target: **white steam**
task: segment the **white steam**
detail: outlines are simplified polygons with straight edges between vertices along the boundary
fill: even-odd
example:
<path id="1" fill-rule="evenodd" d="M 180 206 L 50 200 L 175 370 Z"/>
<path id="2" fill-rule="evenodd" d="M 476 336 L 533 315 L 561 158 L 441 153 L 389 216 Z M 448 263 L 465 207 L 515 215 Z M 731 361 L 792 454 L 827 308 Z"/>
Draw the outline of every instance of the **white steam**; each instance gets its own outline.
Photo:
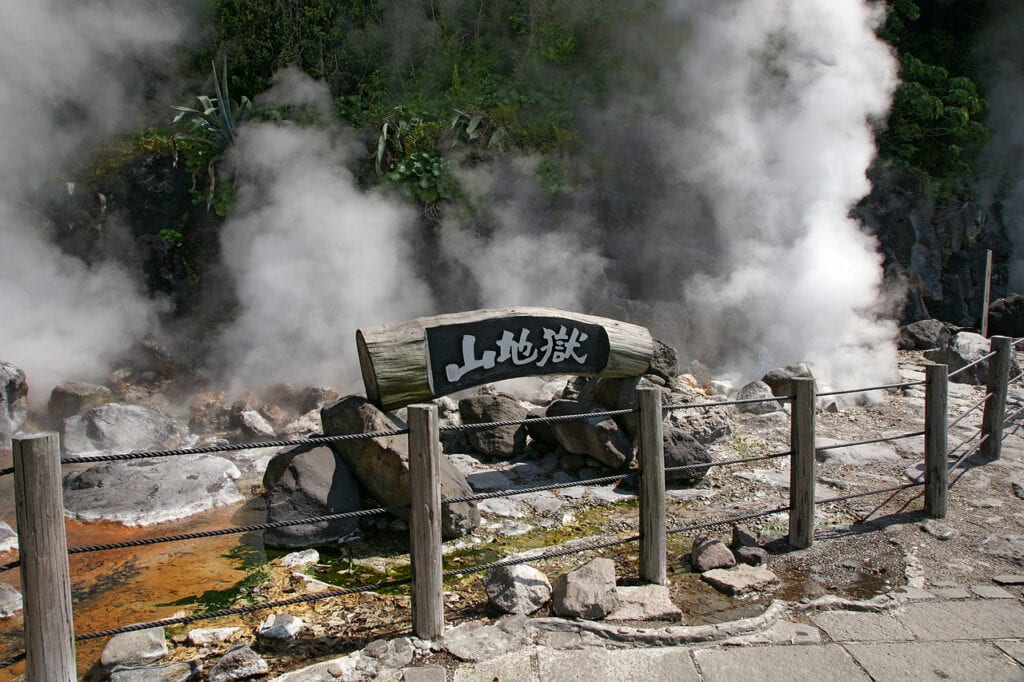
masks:
<path id="1" fill-rule="evenodd" d="M 286 125 L 255 124 L 241 130 L 230 159 L 238 175 L 240 195 L 236 211 L 222 230 L 223 257 L 238 290 L 240 310 L 221 338 L 217 365 L 246 387 L 263 387 L 276 383 L 332 385 L 342 389 L 358 389 L 354 333 L 357 328 L 407 319 L 432 312 L 429 293 L 410 265 L 414 242 L 409 232 L 414 216 L 410 209 L 388 198 L 359 190 L 347 166 L 360 148 L 335 131 Z"/>
<path id="2" fill-rule="evenodd" d="M 734 347 L 723 354 L 743 373 L 756 375 L 773 362 L 811 361 L 820 379 L 837 386 L 860 385 L 888 377 L 895 366 L 894 323 L 879 319 L 882 270 L 875 244 L 848 215 L 853 204 L 870 190 L 865 173 L 876 152 L 869 121 L 885 115 L 896 83 L 896 66 L 891 52 L 873 33 L 880 16 L 862 0 L 748 0 L 725 2 L 677 0 L 674 9 L 692 25 L 691 39 L 677 56 L 676 105 L 682 124 L 669 144 L 683 180 L 697 185 L 710 202 L 714 226 L 724 247 L 714 271 L 686 279 L 681 290 L 692 317 L 690 339 L 700 350 Z"/>
<path id="3" fill-rule="evenodd" d="M 5 319 L 0 328 L 0 358 L 25 369 L 35 401 L 46 398 L 53 384 L 68 378 L 93 379 L 101 377 L 112 357 L 148 327 L 150 306 L 126 275 L 113 265 L 88 266 L 52 247 L 43 220 L 32 202 L 34 197 L 50 198 L 65 189 L 79 155 L 128 123 L 142 105 L 140 62 L 147 62 L 150 75 L 159 71 L 160 57 L 182 37 L 186 12 L 163 3 L 135 0 L 103 2 L 35 0 L 0 3 L 0 194 L 0 301 Z"/>

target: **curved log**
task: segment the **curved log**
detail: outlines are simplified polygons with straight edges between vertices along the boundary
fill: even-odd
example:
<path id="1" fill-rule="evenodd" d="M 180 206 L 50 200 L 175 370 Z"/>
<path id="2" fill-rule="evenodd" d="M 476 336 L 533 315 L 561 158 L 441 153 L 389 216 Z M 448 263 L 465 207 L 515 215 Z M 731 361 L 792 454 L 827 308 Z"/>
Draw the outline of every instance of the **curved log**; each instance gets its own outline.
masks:
<path id="1" fill-rule="evenodd" d="M 358 330 L 356 336 L 360 365 L 368 399 L 387 412 L 420 401 L 427 401 L 462 389 L 508 378 L 556 374 L 614 377 L 640 376 L 647 371 L 654 353 L 654 341 L 647 328 L 615 320 L 541 307 L 517 307 L 472 311 L 421 318 L 401 323 Z"/>

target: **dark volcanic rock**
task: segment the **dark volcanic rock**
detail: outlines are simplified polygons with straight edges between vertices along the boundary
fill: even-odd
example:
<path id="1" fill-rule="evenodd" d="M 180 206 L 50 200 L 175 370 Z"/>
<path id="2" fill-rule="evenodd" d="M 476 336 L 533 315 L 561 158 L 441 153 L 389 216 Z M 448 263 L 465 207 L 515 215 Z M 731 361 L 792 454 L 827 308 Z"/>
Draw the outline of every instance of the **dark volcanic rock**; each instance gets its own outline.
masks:
<path id="1" fill-rule="evenodd" d="M 363 488 L 380 503 L 387 506 L 408 504 L 410 500 L 410 483 L 408 439 L 405 435 L 346 441 L 332 446 L 345 460 Z M 349 396 L 324 408 L 321 413 L 325 435 L 336 435 L 397 430 L 397 425 L 386 415 L 364 398 L 357 396 Z M 480 515 L 475 503 L 444 504 L 442 516 L 442 532 L 446 538 L 458 537 L 472 531 L 480 523 Z M 464 476 L 443 456 L 440 461 L 441 498 L 453 498 L 472 494 L 472 490 Z"/>
<path id="2" fill-rule="evenodd" d="M 64 419 L 78 415 L 85 409 L 96 407 L 112 402 L 114 397 L 110 389 L 104 386 L 74 381 L 68 381 L 57 386 L 52 390 L 48 403 L 48 413 L 53 423 L 60 424 Z"/>
<path id="3" fill-rule="evenodd" d="M 503 421 L 521 421 L 527 418 L 528 410 L 511 397 L 503 395 L 494 395 L 481 394 L 461 399 L 458 404 L 459 413 L 463 424 L 470 424 Z M 485 455 L 506 458 L 519 454 L 526 445 L 527 430 L 525 425 L 510 425 L 466 432 L 468 439 L 473 448 Z"/>
<path id="4" fill-rule="evenodd" d="M 625 378 L 601 378 L 594 381 L 591 391 L 592 401 L 598 403 L 608 410 L 636 409 L 638 405 L 637 390 L 641 388 L 657 388 L 661 390 L 663 404 L 668 402 L 670 394 L 668 390 L 655 384 L 647 377 L 629 377 Z M 639 432 L 639 414 L 628 414 L 614 418 L 630 439 L 635 439 Z"/>
<path id="5" fill-rule="evenodd" d="M 648 373 L 658 376 L 669 383 L 678 373 L 678 363 L 676 350 L 658 339 L 654 339 L 654 343 L 655 347 L 653 356 L 648 369 Z"/>
<path id="6" fill-rule="evenodd" d="M 581 419 L 554 422 L 550 425 L 560 445 L 571 453 L 590 456 L 615 470 L 620 470 L 628 466 L 634 457 L 630 440 L 611 417 L 579 418 Z M 547 410 L 547 416 L 581 415 L 606 411 L 600 405 L 563 400 L 556 400 L 550 404 Z"/>
<path id="7" fill-rule="evenodd" d="M 917 321 L 901 327 L 898 342 L 899 350 L 925 350 L 945 347 L 951 338 L 952 334 L 947 324 L 939 320 L 931 319 Z"/>
<path id="8" fill-rule="evenodd" d="M 706 464 L 710 465 L 712 458 L 708 450 L 683 428 L 670 424 L 665 424 L 663 430 L 664 456 L 666 469 L 673 467 Z M 666 484 L 695 484 L 704 478 L 710 466 L 702 466 L 674 472 L 666 472 L 665 477 Z"/>
<path id="9" fill-rule="evenodd" d="M 762 381 L 768 385 L 775 396 L 780 396 L 787 397 L 793 394 L 791 382 L 793 378 L 814 378 L 810 368 L 806 363 L 799 363 L 772 370 L 762 377 Z"/>
<path id="10" fill-rule="evenodd" d="M 989 313 L 989 331 L 990 335 L 1008 336 L 1013 338 L 1024 337 L 1024 295 L 1018 294 L 1012 294 L 1004 298 L 997 300 L 991 305 Z"/>
<path id="11" fill-rule="evenodd" d="M 263 479 L 268 498 L 267 521 L 271 523 L 360 510 L 362 506 L 358 485 L 349 468 L 338 454 L 327 446 L 304 445 L 278 453 L 269 463 Z M 283 527 L 266 531 L 264 538 L 268 546 L 285 548 L 304 547 L 329 543 L 355 530 L 359 525 L 358 519 L 341 519 L 332 521 Z"/>

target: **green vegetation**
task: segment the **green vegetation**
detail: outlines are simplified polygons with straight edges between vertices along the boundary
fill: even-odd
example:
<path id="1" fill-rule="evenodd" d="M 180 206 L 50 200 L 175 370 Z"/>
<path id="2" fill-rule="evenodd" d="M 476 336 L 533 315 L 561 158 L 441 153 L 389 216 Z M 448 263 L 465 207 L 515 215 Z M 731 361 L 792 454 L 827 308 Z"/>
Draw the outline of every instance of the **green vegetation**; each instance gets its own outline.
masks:
<path id="1" fill-rule="evenodd" d="M 879 34 L 899 50 L 901 84 L 894 97 L 892 110 L 885 128 L 879 134 L 880 155 L 904 167 L 924 175 L 941 195 L 949 195 L 962 188 L 973 178 L 978 154 L 988 141 L 988 132 L 981 119 L 986 103 L 969 74 L 970 68 L 970 48 L 987 6 L 985 0 L 965 0 L 956 3 L 940 0 L 918 2 L 914 0 L 893 0 L 887 21 Z"/>

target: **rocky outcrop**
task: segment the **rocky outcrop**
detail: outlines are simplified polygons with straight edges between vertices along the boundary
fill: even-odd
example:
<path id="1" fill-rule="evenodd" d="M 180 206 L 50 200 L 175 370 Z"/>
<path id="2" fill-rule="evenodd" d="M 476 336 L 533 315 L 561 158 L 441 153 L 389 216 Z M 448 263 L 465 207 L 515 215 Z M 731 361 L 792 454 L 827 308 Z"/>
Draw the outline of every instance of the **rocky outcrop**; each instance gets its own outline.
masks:
<path id="1" fill-rule="evenodd" d="M 331 445 L 343 458 L 365 491 L 382 504 L 389 506 L 410 503 L 410 481 L 408 443 L 405 435 L 346 441 Z M 323 409 L 321 413 L 325 434 L 335 435 L 398 430 L 395 422 L 364 398 L 356 396 L 349 396 Z M 468 533 L 479 524 L 480 518 L 475 502 L 444 505 L 442 516 L 442 534 L 449 539 Z M 452 498 L 472 494 L 472 490 L 463 475 L 456 470 L 446 457 L 442 457 L 440 463 L 441 498 Z"/>
<path id="2" fill-rule="evenodd" d="M 463 424 L 475 424 L 502 421 L 521 421 L 527 418 L 528 410 L 511 397 L 503 395 L 480 394 L 461 399 L 458 403 L 458 410 Z M 470 444 L 477 451 L 488 456 L 507 458 L 519 454 L 526 445 L 527 431 L 525 425 L 504 426 L 465 432 Z"/>
<path id="3" fill-rule="evenodd" d="M 64 497 L 66 514 L 83 521 L 110 521 L 132 526 L 144 526 L 183 518 L 218 507 L 238 503 L 243 499 L 235 483 L 241 475 L 236 466 L 226 459 L 208 455 L 195 455 L 161 459 L 143 459 L 124 462 L 106 462 L 82 471 L 73 471 L 64 478 Z"/>
<path id="4" fill-rule="evenodd" d="M 550 423 L 551 429 L 560 445 L 568 452 L 592 457 L 614 470 L 621 470 L 629 465 L 634 455 L 631 442 L 613 418 L 600 416 Z M 563 400 L 556 400 L 547 407 L 546 416 L 551 417 L 597 413 L 606 411 L 601 405 Z"/>
<path id="5" fill-rule="evenodd" d="M 77 417 L 72 417 L 64 421 L 62 445 L 67 453 L 77 453 L 93 451 L 122 452 L 171 449 L 177 447 L 185 435 L 185 429 L 172 418 L 156 410 L 136 405 L 110 403 L 94 408 L 90 408 Z"/>
<path id="6" fill-rule="evenodd" d="M 267 521 L 272 523 L 359 510 L 362 506 L 359 489 L 350 469 L 336 452 L 327 446 L 304 445 L 278 453 L 268 464 L 263 480 L 268 502 Z M 305 547 L 329 543 L 352 532 L 359 527 L 358 519 L 341 519 L 332 521 L 282 527 L 265 531 L 264 540 L 267 546 L 286 548 Z"/>

